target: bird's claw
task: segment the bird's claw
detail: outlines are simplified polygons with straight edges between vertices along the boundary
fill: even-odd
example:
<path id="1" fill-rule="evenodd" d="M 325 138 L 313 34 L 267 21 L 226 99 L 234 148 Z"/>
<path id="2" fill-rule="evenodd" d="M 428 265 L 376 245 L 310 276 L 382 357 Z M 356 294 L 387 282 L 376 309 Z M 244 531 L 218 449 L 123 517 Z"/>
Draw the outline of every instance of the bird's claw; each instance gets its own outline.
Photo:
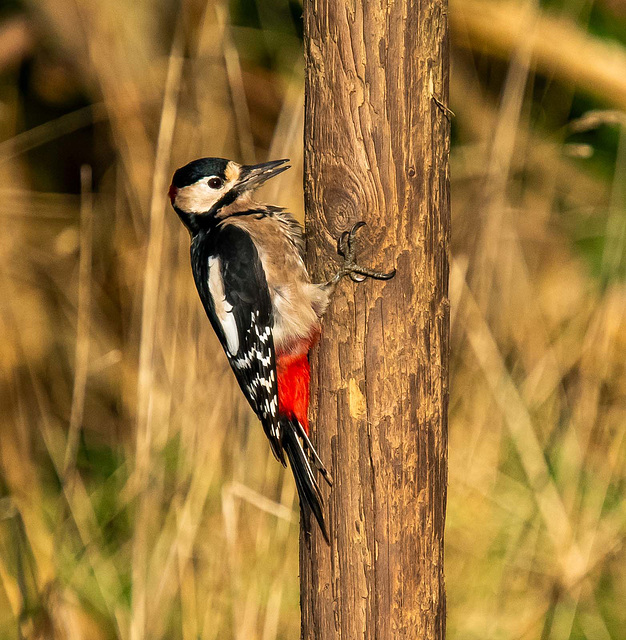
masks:
<path id="1" fill-rule="evenodd" d="M 350 233 L 349 231 L 344 231 L 338 239 L 337 242 L 337 252 L 339 256 L 345 257 L 347 243 L 347 239 Z"/>
<path id="2" fill-rule="evenodd" d="M 383 280 L 388 280 L 395 276 L 396 270 L 386 273 L 359 266 L 355 260 L 355 241 L 356 232 L 367 223 L 360 221 L 355 223 L 350 231 L 344 231 L 339 238 L 337 242 L 337 253 L 344 258 L 344 263 L 342 267 L 328 284 L 333 285 L 337 283 L 343 276 L 348 276 L 355 282 L 361 282 L 368 278 Z"/>

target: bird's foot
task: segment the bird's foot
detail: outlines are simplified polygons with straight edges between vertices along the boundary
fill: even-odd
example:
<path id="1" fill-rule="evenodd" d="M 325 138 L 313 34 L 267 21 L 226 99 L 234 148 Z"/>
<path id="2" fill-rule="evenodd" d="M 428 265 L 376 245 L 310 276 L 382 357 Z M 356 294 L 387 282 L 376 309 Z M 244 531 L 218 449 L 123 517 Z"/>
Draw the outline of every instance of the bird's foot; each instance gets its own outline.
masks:
<path id="1" fill-rule="evenodd" d="M 339 238 L 337 242 L 337 253 L 344 258 L 343 266 L 327 284 L 329 286 L 334 287 L 342 277 L 348 276 L 355 282 L 361 282 L 368 278 L 380 280 L 388 280 L 394 277 L 396 273 L 396 269 L 386 273 L 359 266 L 355 259 L 355 239 L 356 233 L 361 227 L 365 226 L 365 222 L 359 221 L 354 225 L 350 231 L 344 231 Z"/>

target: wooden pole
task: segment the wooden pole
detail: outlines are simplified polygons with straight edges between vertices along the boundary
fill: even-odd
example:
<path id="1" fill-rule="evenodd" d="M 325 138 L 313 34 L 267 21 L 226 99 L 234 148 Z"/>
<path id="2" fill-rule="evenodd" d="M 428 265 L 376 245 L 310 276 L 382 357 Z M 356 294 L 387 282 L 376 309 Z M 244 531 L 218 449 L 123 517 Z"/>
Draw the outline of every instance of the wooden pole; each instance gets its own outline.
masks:
<path id="1" fill-rule="evenodd" d="M 324 320 L 322 340 L 312 356 L 311 422 L 314 442 L 335 479 L 333 488 L 325 491 L 331 538 L 330 549 L 316 530 L 311 540 L 301 539 L 301 586 L 302 636 L 303 640 L 408 639 L 442 640 L 445 632 L 445 596 L 443 566 L 443 544 L 446 496 L 449 312 L 447 293 L 448 272 L 449 206 L 448 150 L 449 146 L 447 10 L 446 0 L 304 0 L 306 73 L 305 114 L 305 195 L 309 268 L 318 282 L 336 269 L 335 239 L 361 218 L 369 225 L 360 231 L 359 263 L 385 270 L 397 269 L 397 276 L 389 282 L 341 283 Z"/>

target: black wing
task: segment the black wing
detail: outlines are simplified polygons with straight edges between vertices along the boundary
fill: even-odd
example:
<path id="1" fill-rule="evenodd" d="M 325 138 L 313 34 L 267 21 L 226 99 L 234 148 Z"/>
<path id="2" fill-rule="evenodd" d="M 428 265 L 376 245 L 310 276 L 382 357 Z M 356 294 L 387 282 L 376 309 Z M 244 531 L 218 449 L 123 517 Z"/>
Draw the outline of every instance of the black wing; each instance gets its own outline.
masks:
<path id="1" fill-rule="evenodd" d="M 272 330 L 273 318 L 270 296 L 264 272 L 255 246 L 248 233 L 232 225 L 226 225 L 217 230 L 218 235 L 214 241 L 192 245 L 192 267 L 198 290 L 208 316 L 222 344 L 242 391 L 261 422 L 276 457 L 285 465 L 281 442 L 278 415 L 278 398 L 275 356 Z"/>

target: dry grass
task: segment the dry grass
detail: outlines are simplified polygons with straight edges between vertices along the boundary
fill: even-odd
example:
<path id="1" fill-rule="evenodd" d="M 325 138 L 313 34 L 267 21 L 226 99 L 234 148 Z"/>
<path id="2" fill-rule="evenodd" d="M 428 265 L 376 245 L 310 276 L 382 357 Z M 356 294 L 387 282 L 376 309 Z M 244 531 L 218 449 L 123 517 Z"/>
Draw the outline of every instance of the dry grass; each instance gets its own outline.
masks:
<path id="1" fill-rule="evenodd" d="M 0 161 L 0 263 L 0 638 L 153 640 L 158 638 L 274 640 L 298 637 L 297 524 L 293 482 L 272 459 L 262 433 L 242 399 L 197 300 L 188 265 L 188 239 L 165 199 L 171 170 L 202 153 L 240 158 L 291 157 L 295 168 L 268 186 L 267 196 L 302 216 L 302 68 L 296 33 L 275 30 L 277 18 L 259 9 L 265 31 L 232 26 L 225 5 L 217 0 L 159 7 L 150 3 L 41 0 L 9 28 L 12 58 L 47 41 L 66 56 L 74 81 L 88 93 L 93 104 L 21 133 L 21 96 L 8 80 L 2 94 Z M 626 342 L 624 265 L 626 156 L 621 111 L 598 110 L 568 125 L 577 86 L 595 96 L 594 77 L 602 79 L 607 104 L 621 110 L 626 74 L 596 71 L 612 49 L 574 23 L 528 7 L 521 22 L 502 4 L 454 5 L 452 107 L 457 115 L 452 162 L 454 236 L 451 288 L 453 343 L 447 569 L 450 639 L 619 638 L 626 625 L 625 529 Z M 91 121 L 106 152 L 81 170 L 80 195 L 35 190 L 29 150 L 56 143 Z M 599 170 L 590 154 L 608 128 L 620 131 L 616 154 Z M 279 52 L 280 73 L 251 68 L 259 50 Z M 593 57 L 576 55 L 582 42 L 592 47 Z M 558 57 L 545 41 L 552 37 L 560 42 Z M 523 37 L 530 20 L 537 38 Z"/>

